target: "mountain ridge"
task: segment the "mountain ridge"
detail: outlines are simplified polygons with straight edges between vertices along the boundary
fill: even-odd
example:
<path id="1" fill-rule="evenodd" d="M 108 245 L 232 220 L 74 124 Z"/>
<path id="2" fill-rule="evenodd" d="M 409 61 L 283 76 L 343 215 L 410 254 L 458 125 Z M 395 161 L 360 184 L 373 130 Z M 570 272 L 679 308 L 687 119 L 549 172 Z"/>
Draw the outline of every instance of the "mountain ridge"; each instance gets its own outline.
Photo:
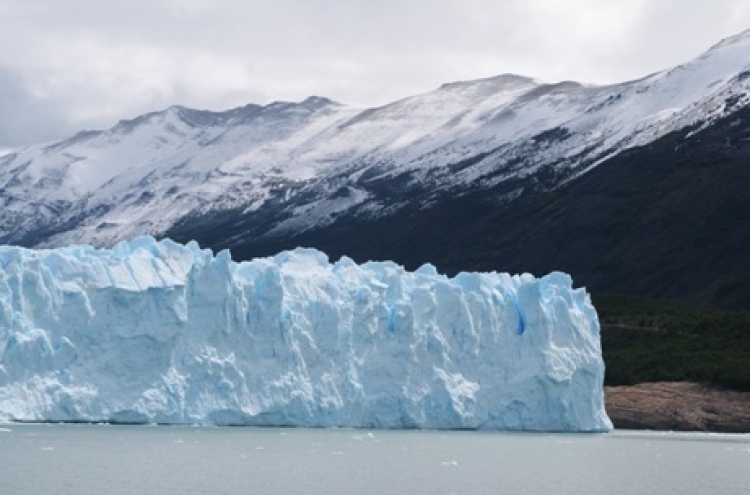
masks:
<path id="1" fill-rule="evenodd" d="M 0 158 L 0 242 L 45 248 L 80 242 L 104 247 L 143 234 L 188 240 L 191 235 L 210 247 L 229 247 L 240 256 L 265 251 L 258 246 L 282 246 L 295 239 L 337 236 L 332 226 L 382 224 L 435 208 L 451 213 L 446 206 L 467 197 L 466 215 L 480 208 L 517 209 L 585 176 L 632 150 L 641 150 L 677 132 L 682 141 L 713 126 L 726 127 L 724 120 L 742 112 L 750 102 L 750 30 L 719 43 L 692 61 L 633 81 L 601 86 L 568 81 L 549 83 L 507 73 L 478 80 L 447 83 L 434 90 L 377 107 L 360 109 L 314 95 L 300 102 L 275 102 L 264 106 L 251 104 L 217 113 L 178 106 L 124 120 L 108 130 L 82 132 L 63 142 L 30 147 Z M 469 240 L 478 233 L 466 231 L 467 220 L 456 216 L 456 228 Z M 384 247 L 377 252 L 390 259 L 398 249 Z"/>

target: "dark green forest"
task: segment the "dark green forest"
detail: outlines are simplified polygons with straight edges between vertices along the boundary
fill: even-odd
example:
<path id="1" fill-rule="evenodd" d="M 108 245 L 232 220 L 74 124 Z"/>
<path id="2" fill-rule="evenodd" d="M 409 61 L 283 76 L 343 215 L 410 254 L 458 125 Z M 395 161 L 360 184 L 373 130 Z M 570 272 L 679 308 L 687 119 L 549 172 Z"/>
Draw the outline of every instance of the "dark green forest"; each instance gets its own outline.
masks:
<path id="1" fill-rule="evenodd" d="M 664 381 L 695 381 L 708 383 L 733 390 L 750 391 L 750 312 L 720 311 L 698 307 L 679 302 L 666 302 L 640 297 L 609 294 L 594 294 L 592 298 L 599 315 L 602 328 L 602 345 L 606 368 L 605 385 L 630 385 L 643 382 Z"/>

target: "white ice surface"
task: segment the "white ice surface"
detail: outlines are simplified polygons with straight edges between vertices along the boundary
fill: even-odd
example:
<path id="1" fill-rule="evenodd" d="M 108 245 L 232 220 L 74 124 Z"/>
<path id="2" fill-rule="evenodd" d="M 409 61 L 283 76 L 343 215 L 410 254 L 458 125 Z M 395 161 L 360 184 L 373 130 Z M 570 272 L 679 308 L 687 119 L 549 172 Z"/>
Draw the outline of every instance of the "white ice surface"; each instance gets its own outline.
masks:
<path id="1" fill-rule="evenodd" d="M 215 255 L 191 242 L 187 246 L 145 237 L 103 251 L 81 246 L 39 251 L 0 246 L 0 419 L 31 421 L 101 421 L 406 428 L 464 428 L 525 430 L 603 431 L 612 428 L 603 406 L 603 365 L 597 315 L 584 289 L 572 289 L 570 276 L 556 272 L 542 278 L 492 273 L 464 273 L 448 279 L 428 264 L 412 273 L 389 261 L 358 265 L 345 257 L 332 264 L 321 251 L 299 249 L 269 258 L 235 264 L 226 251 Z"/>

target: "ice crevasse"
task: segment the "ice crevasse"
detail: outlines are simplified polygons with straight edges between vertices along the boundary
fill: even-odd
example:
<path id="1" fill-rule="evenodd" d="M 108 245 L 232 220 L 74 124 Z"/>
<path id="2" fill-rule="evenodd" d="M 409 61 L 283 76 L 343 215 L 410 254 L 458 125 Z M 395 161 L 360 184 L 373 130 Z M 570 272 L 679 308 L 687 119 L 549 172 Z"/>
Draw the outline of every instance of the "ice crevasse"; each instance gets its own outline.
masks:
<path id="1" fill-rule="evenodd" d="M 370 262 L 360 265 L 345 257 L 332 264 L 319 250 L 299 249 L 237 264 L 225 250 L 215 255 L 192 242 L 186 245 L 142 237 L 105 250 L 82 245 L 43 251 L 0 246 L 0 421 L 103 421 L 145 423 L 195 423 L 288 426 L 394 428 L 452 428 L 561 431 L 606 431 L 612 427 L 604 409 L 602 385 L 604 372 L 597 315 L 584 289 L 573 289 L 570 276 L 556 272 L 541 278 L 494 273 L 462 273 L 450 279 L 428 264 L 411 273 L 393 262 Z"/>

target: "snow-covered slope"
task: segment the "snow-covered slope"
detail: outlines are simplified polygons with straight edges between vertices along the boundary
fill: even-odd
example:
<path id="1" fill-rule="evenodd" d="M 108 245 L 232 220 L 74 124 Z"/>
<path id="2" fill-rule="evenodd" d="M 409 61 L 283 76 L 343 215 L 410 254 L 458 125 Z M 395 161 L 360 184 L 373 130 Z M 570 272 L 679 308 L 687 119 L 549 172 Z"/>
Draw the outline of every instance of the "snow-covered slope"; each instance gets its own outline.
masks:
<path id="1" fill-rule="evenodd" d="M 467 428 L 529 430 L 602 431 L 612 428 L 602 402 L 603 369 L 597 316 L 584 289 L 572 290 L 570 276 L 557 272 L 542 278 L 492 273 L 463 273 L 449 280 L 427 264 L 412 274 L 391 262 L 356 264 L 345 257 L 332 265 L 322 252 L 301 249 L 237 265 L 224 250 L 216 256 L 206 249 L 143 237 L 105 251 L 81 246 L 37 251 L 2 246 L 0 255 L 0 420 L 101 421 L 372 427 Z"/>
<path id="2" fill-rule="evenodd" d="M 62 143 L 31 147 L 0 159 L 0 242 L 50 246 L 79 242 L 107 245 L 144 233 L 162 235 L 175 225 L 224 211 L 251 217 L 263 229 L 252 235 L 273 236 L 326 225 L 342 215 L 378 216 L 406 205 L 418 194 L 423 202 L 440 193 L 459 194 L 468 188 L 486 188 L 553 169 L 557 183 L 569 180 L 625 149 L 650 142 L 671 131 L 691 125 L 705 125 L 750 101 L 750 31 L 727 39 L 690 63 L 634 81 L 610 86 L 594 86 L 568 82 L 549 84 L 514 75 L 444 85 L 435 91 L 372 109 L 356 109 L 314 96 L 300 103 L 276 103 L 263 107 L 251 105 L 219 114 L 176 107 L 123 122 L 108 131 L 82 133 Z M 509 201 L 522 191 L 507 191 Z"/>

